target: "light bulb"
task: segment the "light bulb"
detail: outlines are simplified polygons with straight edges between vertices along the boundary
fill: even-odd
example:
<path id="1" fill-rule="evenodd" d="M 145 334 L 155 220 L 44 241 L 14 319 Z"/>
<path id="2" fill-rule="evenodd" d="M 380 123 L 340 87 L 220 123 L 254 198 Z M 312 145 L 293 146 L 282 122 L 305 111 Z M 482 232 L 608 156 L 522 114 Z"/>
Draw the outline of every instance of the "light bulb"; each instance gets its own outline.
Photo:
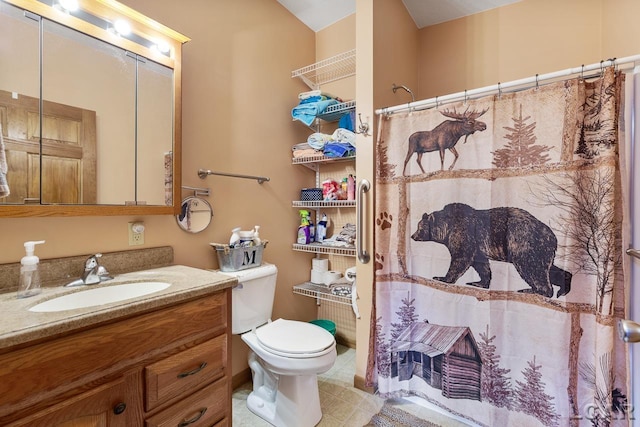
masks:
<path id="1" fill-rule="evenodd" d="M 58 4 L 65 10 L 69 12 L 73 12 L 78 10 L 79 6 L 77 0 L 58 0 Z"/>
<path id="2" fill-rule="evenodd" d="M 130 34 L 131 32 L 131 28 L 128 22 L 125 21 L 121 19 L 119 19 L 114 22 L 114 28 L 116 32 L 122 36 L 125 36 Z"/>
<path id="3" fill-rule="evenodd" d="M 154 45 L 157 50 L 161 53 L 165 54 L 169 52 L 170 50 L 170 46 L 166 41 L 162 40 L 158 40 Z"/>

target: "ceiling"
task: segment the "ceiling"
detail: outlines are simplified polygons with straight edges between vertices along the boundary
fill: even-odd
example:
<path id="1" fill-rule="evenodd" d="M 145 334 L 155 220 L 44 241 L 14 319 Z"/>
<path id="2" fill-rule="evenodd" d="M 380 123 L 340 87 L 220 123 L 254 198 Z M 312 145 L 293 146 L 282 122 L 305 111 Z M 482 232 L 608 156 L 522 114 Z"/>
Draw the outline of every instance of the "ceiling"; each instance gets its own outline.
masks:
<path id="1" fill-rule="evenodd" d="M 470 15 L 520 1 L 521 0 L 402 0 L 409 13 L 419 29 L 424 27 Z M 281 4 L 311 29 L 316 32 L 354 13 L 356 0 L 276 0 Z"/>

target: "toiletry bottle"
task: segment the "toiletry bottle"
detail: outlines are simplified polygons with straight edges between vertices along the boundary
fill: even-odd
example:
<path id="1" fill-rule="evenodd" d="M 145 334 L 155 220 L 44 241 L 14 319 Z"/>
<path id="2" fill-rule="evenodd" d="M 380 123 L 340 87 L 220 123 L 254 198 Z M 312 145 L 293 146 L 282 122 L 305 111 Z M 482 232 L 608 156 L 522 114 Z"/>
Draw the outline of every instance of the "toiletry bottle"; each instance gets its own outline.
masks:
<path id="1" fill-rule="evenodd" d="M 351 173 L 348 178 L 347 193 L 347 200 L 355 200 L 355 178 Z"/>
<path id="2" fill-rule="evenodd" d="M 307 221 L 308 215 L 308 211 L 304 210 L 300 210 L 299 213 L 301 218 L 301 222 L 298 228 L 297 239 L 297 244 L 310 244 L 309 226 L 308 219 Z"/>
<path id="3" fill-rule="evenodd" d="M 236 246 L 239 242 L 240 240 L 239 231 L 242 229 L 239 227 L 232 229 L 232 234 L 230 238 L 229 246 L 232 248 Z"/>
<path id="4" fill-rule="evenodd" d="M 311 216 L 309 212 L 307 219 L 307 221 L 309 225 L 309 243 L 313 243 L 315 242 L 315 238 L 316 232 L 315 226 L 311 218 Z"/>
<path id="5" fill-rule="evenodd" d="M 24 243 L 26 254 L 21 260 L 20 281 L 17 296 L 19 298 L 23 298 L 39 294 L 41 291 L 39 273 L 39 258 L 34 255 L 34 246 L 37 244 L 42 244 L 46 241 L 29 241 Z"/>
<path id="6" fill-rule="evenodd" d="M 323 242 L 326 236 L 327 225 L 328 221 L 327 215 L 323 213 L 322 218 L 318 223 L 316 229 L 316 242 L 321 243 Z"/>
<path id="7" fill-rule="evenodd" d="M 259 236 L 259 232 L 260 226 L 256 225 L 254 229 L 253 242 L 255 246 L 257 246 L 261 245 L 261 240 Z"/>

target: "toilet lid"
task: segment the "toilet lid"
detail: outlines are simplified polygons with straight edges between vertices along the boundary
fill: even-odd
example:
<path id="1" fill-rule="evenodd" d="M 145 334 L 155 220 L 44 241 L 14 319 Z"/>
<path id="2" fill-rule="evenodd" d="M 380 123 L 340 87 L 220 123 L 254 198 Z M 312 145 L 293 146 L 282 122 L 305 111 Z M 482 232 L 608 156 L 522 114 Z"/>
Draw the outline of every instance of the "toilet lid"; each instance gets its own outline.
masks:
<path id="1" fill-rule="evenodd" d="M 260 344 L 267 349 L 279 353 L 290 354 L 294 355 L 319 353 L 332 346 L 335 342 L 333 335 L 321 327 L 306 322 L 278 319 L 261 327 L 256 330 L 256 335 Z"/>

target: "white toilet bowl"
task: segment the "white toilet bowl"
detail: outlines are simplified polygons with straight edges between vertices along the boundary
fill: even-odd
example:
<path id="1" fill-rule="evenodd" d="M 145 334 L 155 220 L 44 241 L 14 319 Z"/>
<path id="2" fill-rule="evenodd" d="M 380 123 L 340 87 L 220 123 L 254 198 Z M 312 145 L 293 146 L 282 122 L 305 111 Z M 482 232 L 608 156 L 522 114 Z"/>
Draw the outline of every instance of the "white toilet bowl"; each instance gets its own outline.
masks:
<path id="1" fill-rule="evenodd" d="M 253 390 L 248 397 L 247 406 L 252 412 L 277 427 L 314 427 L 322 418 L 317 380 L 317 375 L 331 369 L 337 357 L 335 339 L 331 333 L 317 325 L 305 322 L 280 319 L 270 322 L 275 294 L 277 271 L 276 265 L 264 263 L 260 266 L 235 272 L 221 272 L 238 279 L 238 285 L 232 289 L 232 333 L 240 336 L 250 349 L 248 361 L 253 377 Z"/>
<path id="2" fill-rule="evenodd" d="M 247 407 L 257 415 L 274 425 L 280 427 L 313 427 L 322 419 L 317 381 L 317 375 L 331 369 L 337 357 L 335 339 L 329 332 L 318 326 L 304 322 L 279 319 L 242 335 L 242 340 L 250 347 L 249 363 L 253 377 L 253 389 L 247 400 Z"/>

